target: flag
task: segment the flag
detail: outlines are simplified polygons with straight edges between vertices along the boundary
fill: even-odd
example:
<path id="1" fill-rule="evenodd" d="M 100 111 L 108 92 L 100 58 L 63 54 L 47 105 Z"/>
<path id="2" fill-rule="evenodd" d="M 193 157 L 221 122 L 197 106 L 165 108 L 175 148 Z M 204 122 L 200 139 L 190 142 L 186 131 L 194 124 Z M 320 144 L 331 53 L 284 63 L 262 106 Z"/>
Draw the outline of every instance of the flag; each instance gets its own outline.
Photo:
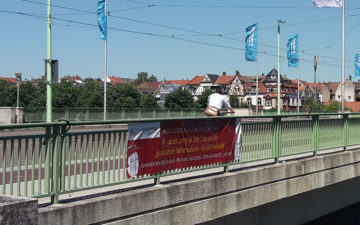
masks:
<path id="1" fill-rule="evenodd" d="M 359 79 L 360 77 L 360 54 L 356 54 L 355 57 L 355 77 Z"/>
<path id="2" fill-rule="evenodd" d="M 246 46 L 245 57 L 246 61 L 256 61 L 257 59 L 257 24 L 254 24 L 246 28 L 246 40 L 245 38 Z"/>
<path id="3" fill-rule="evenodd" d="M 315 7 L 321 8 L 326 7 L 342 7 L 343 3 L 342 5 L 342 0 L 312 0 Z"/>
<path id="4" fill-rule="evenodd" d="M 287 46 L 287 50 L 288 66 L 291 67 L 298 67 L 298 35 L 294 35 L 290 37 L 289 36 Z"/>
<path id="5" fill-rule="evenodd" d="M 100 29 L 100 38 L 103 40 L 107 40 L 107 16 L 105 14 L 105 1 L 107 0 L 99 0 L 98 3 L 97 11 L 98 19 L 98 25 Z"/>

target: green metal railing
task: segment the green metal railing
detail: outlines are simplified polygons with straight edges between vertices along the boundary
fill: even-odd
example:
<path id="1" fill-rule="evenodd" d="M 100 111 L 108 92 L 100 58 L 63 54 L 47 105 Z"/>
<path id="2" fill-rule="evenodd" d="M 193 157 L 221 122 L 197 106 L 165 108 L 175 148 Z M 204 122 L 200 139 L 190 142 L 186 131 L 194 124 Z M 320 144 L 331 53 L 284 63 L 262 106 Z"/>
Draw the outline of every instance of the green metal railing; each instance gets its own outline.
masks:
<path id="1" fill-rule="evenodd" d="M 127 135 L 128 137 L 127 124 L 131 123 L 173 120 L 197 120 L 197 118 L 147 119 L 139 120 L 135 119 L 94 122 L 62 122 L 0 126 L 0 160 L 2 164 L 0 170 L 0 193 L 4 195 L 24 196 L 40 198 L 45 197 L 50 197 L 52 203 L 58 203 L 59 197 L 63 194 L 147 179 L 154 179 L 154 183 L 160 183 L 160 177 L 216 167 L 224 167 L 224 172 L 228 171 L 231 165 L 267 159 L 273 159 L 275 163 L 283 157 L 307 153 L 315 155 L 320 151 L 328 149 L 340 148 L 344 150 L 351 145 L 360 145 L 360 119 L 359 114 L 299 114 L 293 115 L 246 117 L 242 117 L 241 131 L 242 129 L 240 160 L 224 164 L 206 165 L 194 168 L 187 168 L 176 171 L 166 171 L 160 174 L 129 179 L 126 176 Z M 30 134 L 23 129 L 32 129 L 39 134 Z M 99 125 L 115 125 L 105 128 Z M 215 117 L 208 120 L 228 117 Z M 78 127 L 91 129 L 78 129 Z"/>
<path id="2" fill-rule="evenodd" d="M 107 119 L 110 120 L 137 119 L 150 118 L 167 118 L 190 117 L 205 117 L 204 113 L 204 109 L 107 109 Z M 56 120 L 62 119 L 72 121 L 98 121 L 103 120 L 103 109 L 53 109 L 53 119 Z M 24 121 L 27 123 L 42 122 L 46 122 L 46 110 L 24 110 Z"/>

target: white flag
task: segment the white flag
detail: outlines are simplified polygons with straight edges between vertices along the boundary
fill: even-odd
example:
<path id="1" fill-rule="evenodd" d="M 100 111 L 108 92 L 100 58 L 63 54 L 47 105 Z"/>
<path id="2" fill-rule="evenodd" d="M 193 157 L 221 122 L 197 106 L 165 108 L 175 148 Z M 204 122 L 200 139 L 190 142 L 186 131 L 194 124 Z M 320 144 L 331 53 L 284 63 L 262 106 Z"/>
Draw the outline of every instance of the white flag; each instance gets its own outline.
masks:
<path id="1" fill-rule="evenodd" d="M 312 0 L 315 7 L 321 8 L 326 7 L 342 7 L 342 0 Z"/>

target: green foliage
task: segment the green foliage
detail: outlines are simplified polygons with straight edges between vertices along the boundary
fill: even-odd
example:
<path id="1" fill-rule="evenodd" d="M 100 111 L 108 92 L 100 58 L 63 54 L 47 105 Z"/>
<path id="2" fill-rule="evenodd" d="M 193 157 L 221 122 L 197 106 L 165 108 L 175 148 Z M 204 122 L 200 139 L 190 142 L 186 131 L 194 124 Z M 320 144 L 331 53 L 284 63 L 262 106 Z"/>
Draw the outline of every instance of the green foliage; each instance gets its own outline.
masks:
<path id="1" fill-rule="evenodd" d="M 199 96 L 197 101 L 195 102 L 194 107 L 197 108 L 206 108 L 207 106 L 208 99 L 209 95 L 213 94 L 211 93 L 213 92 L 209 89 L 205 91 Z"/>
<path id="2" fill-rule="evenodd" d="M 3 107 L 7 107 L 16 106 L 16 87 L 11 86 L 10 83 L 5 80 L 0 80 L 0 106 Z"/>
<path id="3" fill-rule="evenodd" d="M 93 79 L 89 78 L 88 78 L 84 80 L 84 85 L 80 87 L 79 88 L 79 106 L 85 108 L 102 108 L 103 106 L 104 99 L 103 94 L 104 96 L 104 91 L 102 87 L 97 84 Z"/>
<path id="4" fill-rule="evenodd" d="M 332 112 L 336 112 L 341 111 L 341 102 L 337 101 L 331 101 L 328 105 L 324 106 L 323 111 Z M 345 107 L 345 111 L 349 110 L 349 108 Z"/>
<path id="5" fill-rule="evenodd" d="M 108 91 L 108 99 L 107 103 L 108 108 L 138 108 L 140 105 L 141 98 L 140 94 L 133 85 L 127 84 L 118 84 L 111 87 Z"/>
<path id="6" fill-rule="evenodd" d="M 141 98 L 141 108 L 159 108 L 159 104 L 158 106 L 156 99 L 150 95 L 142 95 Z"/>
<path id="7" fill-rule="evenodd" d="M 310 97 L 306 99 L 304 107 L 302 109 L 304 112 L 309 107 L 311 111 L 309 111 L 313 113 L 315 112 L 319 112 L 323 111 L 324 105 L 320 103 L 315 101 L 313 98 Z"/>
<path id="8" fill-rule="evenodd" d="M 148 74 L 147 72 L 139 72 L 137 75 L 137 79 L 135 81 L 135 86 L 136 86 L 144 82 L 157 82 L 157 78 L 153 75 L 151 75 L 149 79 Z"/>
<path id="9" fill-rule="evenodd" d="M 79 88 L 75 87 L 73 82 L 68 81 L 66 78 L 62 78 L 60 82 L 61 83 L 54 83 L 52 86 L 52 104 L 54 108 L 74 108 L 78 106 L 79 105 L 78 101 L 79 93 Z"/>
<path id="10" fill-rule="evenodd" d="M 188 108 L 192 108 L 194 105 L 194 101 L 192 96 L 191 93 L 186 90 L 178 89 L 176 92 L 166 95 L 165 102 L 165 107 L 168 108 L 183 109 Z"/>
<path id="11" fill-rule="evenodd" d="M 234 95 L 230 95 L 230 99 L 228 100 L 230 100 L 230 104 L 232 107 L 233 108 L 239 108 L 240 106 L 239 99 Z"/>
<path id="12" fill-rule="evenodd" d="M 35 109 L 42 108 L 44 107 L 44 103 L 41 100 L 41 96 L 40 98 L 41 92 L 40 94 L 40 89 L 35 86 L 30 82 L 28 81 L 29 82 L 22 83 L 20 84 L 19 89 L 19 101 L 20 107 L 24 107 L 25 108 L 34 110 Z"/>

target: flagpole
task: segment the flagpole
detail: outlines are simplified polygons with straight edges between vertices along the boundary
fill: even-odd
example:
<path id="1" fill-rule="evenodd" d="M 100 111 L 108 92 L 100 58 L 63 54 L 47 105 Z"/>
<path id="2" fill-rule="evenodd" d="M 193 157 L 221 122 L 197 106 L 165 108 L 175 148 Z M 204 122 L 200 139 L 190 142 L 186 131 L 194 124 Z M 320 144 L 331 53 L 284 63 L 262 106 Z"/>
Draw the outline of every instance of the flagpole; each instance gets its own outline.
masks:
<path id="1" fill-rule="evenodd" d="M 297 39 L 298 43 L 298 85 L 297 90 L 298 88 L 297 99 L 297 110 L 299 114 L 300 111 L 300 94 L 299 90 L 300 86 L 300 50 L 299 46 L 300 48 L 299 42 L 300 44 L 299 39 L 299 33 L 298 36 L 298 41 Z"/>
<path id="2" fill-rule="evenodd" d="M 342 57 L 341 72 L 342 76 L 341 77 L 341 113 L 344 113 L 344 108 L 345 90 L 344 84 L 345 80 L 345 0 L 343 0 L 342 3 L 343 4 L 342 7 Z"/>
<path id="3" fill-rule="evenodd" d="M 104 47 L 105 52 L 104 71 L 104 120 L 106 120 L 107 116 L 106 117 L 107 111 L 107 38 L 105 38 Z M 107 0 L 105 0 L 105 14 L 106 22 L 107 20 Z M 107 29 L 107 22 L 106 23 L 106 31 Z"/>
<path id="4" fill-rule="evenodd" d="M 257 52 L 256 69 L 256 114 L 258 114 L 258 88 L 259 84 L 258 83 L 259 70 L 258 66 L 259 68 L 259 61 L 258 63 L 259 59 L 259 27 L 257 23 Z"/>

